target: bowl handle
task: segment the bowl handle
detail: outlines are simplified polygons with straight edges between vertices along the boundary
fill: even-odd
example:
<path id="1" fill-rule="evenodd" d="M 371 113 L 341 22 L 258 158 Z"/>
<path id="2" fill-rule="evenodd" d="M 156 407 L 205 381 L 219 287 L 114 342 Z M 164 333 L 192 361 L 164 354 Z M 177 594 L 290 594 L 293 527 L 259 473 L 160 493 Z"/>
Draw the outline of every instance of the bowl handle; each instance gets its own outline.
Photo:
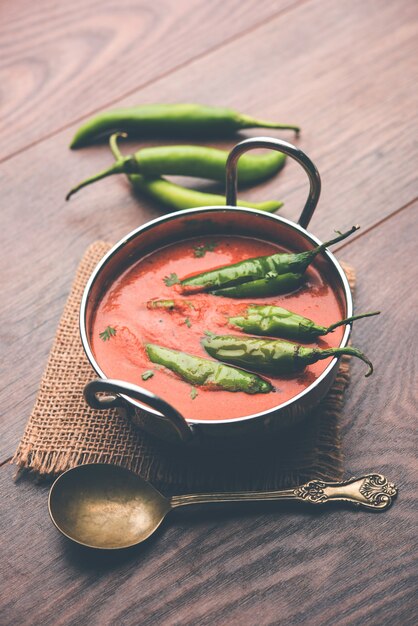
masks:
<path id="1" fill-rule="evenodd" d="M 299 219 L 298 222 L 304 229 L 308 226 L 318 202 L 321 190 L 321 180 L 317 168 L 307 155 L 298 148 L 291 144 L 282 140 L 266 137 L 257 137 L 244 140 L 236 145 L 234 147 L 229 154 L 226 165 L 226 204 L 230 206 L 237 206 L 237 163 L 240 156 L 249 150 L 263 148 L 277 150 L 295 159 L 304 169 L 308 176 L 310 184 L 310 188 L 308 197 Z"/>
<path id="2" fill-rule="evenodd" d="M 195 432 L 180 413 L 170 404 L 150 391 L 131 383 L 113 379 L 94 379 L 85 385 L 84 390 L 84 397 L 87 403 L 91 408 L 98 409 L 105 409 L 119 407 L 126 408 L 127 404 L 121 394 L 142 402 L 161 413 L 163 416 L 155 416 L 155 420 L 164 422 L 172 427 L 182 442 L 189 442 L 194 437 Z M 100 393 L 107 394 L 103 396 L 96 395 Z"/>

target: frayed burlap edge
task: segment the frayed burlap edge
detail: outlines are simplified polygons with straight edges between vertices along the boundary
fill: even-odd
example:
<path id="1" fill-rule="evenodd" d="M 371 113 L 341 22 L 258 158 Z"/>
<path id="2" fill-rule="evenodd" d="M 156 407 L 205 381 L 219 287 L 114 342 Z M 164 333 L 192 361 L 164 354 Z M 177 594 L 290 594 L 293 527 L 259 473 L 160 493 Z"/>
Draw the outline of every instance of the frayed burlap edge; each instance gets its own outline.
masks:
<path id="1" fill-rule="evenodd" d="M 258 489 L 281 488 L 300 483 L 313 477 L 339 481 L 343 473 L 341 445 L 338 421 L 344 401 L 344 394 L 349 381 L 349 359 L 344 357 L 335 381 L 327 396 L 301 426 L 284 434 L 268 452 L 264 451 L 262 456 L 247 451 L 225 455 L 219 452 L 209 454 L 170 447 L 137 430 L 127 419 L 113 410 L 95 411 L 85 405 L 82 394 L 85 383 L 95 377 L 82 349 L 78 328 L 79 307 L 85 284 L 97 263 L 110 248 L 110 243 L 96 242 L 89 247 L 80 264 L 61 318 L 33 410 L 20 443 L 12 460 L 20 470 L 29 470 L 43 477 L 51 477 L 79 464 L 104 462 L 120 465 L 136 472 L 168 493 L 174 489 L 178 491 L 194 489 Z M 344 266 L 350 285 L 354 289 L 355 277 L 353 268 Z"/>

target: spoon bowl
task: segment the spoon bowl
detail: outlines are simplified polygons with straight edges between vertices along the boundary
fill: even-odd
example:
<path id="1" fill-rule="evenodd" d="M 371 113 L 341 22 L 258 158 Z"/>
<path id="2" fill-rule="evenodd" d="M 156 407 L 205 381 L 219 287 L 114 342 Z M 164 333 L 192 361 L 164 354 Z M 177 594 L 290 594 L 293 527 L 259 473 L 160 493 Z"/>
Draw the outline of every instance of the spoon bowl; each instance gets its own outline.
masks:
<path id="1" fill-rule="evenodd" d="M 166 498 L 150 484 L 128 469 L 109 464 L 86 464 L 71 469 L 61 475 L 52 485 L 49 496 L 49 510 L 52 521 L 60 532 L 73 541 L 87 547 L 106 550 L 128 548 L 144 541 L 155 532 L 169 511 L 180 506 L 214 503 L 286 500 L 296 500 L 315 505 L 331 502 L 346 502 L 379 512 L 388 508 L 397 494 L 397 488 L 382 475 L 376 473 L 342 482 L 325 482 L 321 480 L 313 480 L 290 489 L 258 492 L 236 492 L 204 493 L 181 495 Z"/>
<path id="2" fill-rule="evenodd" d="M 150 484 L 129 470 L 108 464 L 90 464 L 79 466 L 64 473 L 54 482 L 49 495 L 49 511 L 54 525 L 68 538 L 84 546 L 103 549 L 117 549 L 130 547 L 147 539 L 159 526 L 171 507 L 170 502 Z"/>

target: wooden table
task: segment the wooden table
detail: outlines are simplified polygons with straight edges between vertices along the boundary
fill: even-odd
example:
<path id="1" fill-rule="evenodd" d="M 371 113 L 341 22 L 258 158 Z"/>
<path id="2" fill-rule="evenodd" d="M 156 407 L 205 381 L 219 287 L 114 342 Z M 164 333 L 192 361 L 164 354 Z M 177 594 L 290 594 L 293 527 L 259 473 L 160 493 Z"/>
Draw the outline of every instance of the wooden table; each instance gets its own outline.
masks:
<path id="1" fill-rule="evenodd" d="M 417 72 L 417 4 L 408 0 L 321 0 L 137 1 L 77 0 L 71 2 L 3 0 L 0 10 L 1 50 L 1 184 L 2 212 L 0 274 L 2 283 L 1 330 L 1 479 L 2 594 L 0 623 L 10 625 L 140 625 L 295 624 L 323 625 L 347 624 L 404 625 L 417 623 L 417 500 L 416 421 L 413 392 L 416 381 L 417 289 Z M 71 185 L 111 163 L 107 148 L 95 147 L 72 153 L 67 147 L 78 124 L 103 108 L 155 102 L 191 101 L 228 106 L 261 117 L 299 123 L 303 130 L 298 144 L 313 158 L 323 177 L 323 194 L 310 228 L 321 238 L 359 222 L 363 229 L 336 253 L 358 271 L 357 310 L 382 309 L 382 315 L 355 326 L 353 339 L 375 362 L 375 376 L 365 381 L 363 365 L 355 362 L 342 422 L 346 476 L 379 470 L 401 487 L 396 506 L 381 516 L 338 508 L 322 512 L 301 507 L 257 507 L 178 514 L 154 539 L 136 550 L 109 556 L 79 549 L 60 537 L 49 521 L 46 505 L 47 486 L 26 480 L 13 482 L 14 469 L 9 463 L 28 418 L 75 268 L 86 246 L 96 239 L 114 240 L 160 213 L 158 206 L 135 198 L 123 178 L 105 180 L 66 203 L 63 198 Z M 307 191 L 303 173 L 290 163 L 280 177 L 245 194 L 248 199 L 285 199 L 283 215 L 296 220 Z M 279 135 L 293 141 L 291 133 Z"/>

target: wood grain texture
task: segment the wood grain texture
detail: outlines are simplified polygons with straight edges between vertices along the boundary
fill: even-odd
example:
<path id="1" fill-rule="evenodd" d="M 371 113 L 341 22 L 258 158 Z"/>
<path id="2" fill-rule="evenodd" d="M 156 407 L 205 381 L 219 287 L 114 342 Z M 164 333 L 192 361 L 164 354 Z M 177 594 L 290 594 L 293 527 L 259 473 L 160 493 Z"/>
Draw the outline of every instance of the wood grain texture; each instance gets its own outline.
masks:
<path id="1" fill-rule="evenodd" d="M 0 79 L 1 90 L 0 127 L 1 142 L 0 160 L 85 115 L 109 106 L 123 96 L 183 65 L 264 22 L 295 4 L 295 0 L 257 0 L 257 12 L 251 0 L 207 1 L 201 0 L 161 0 L 150 2 L 143 0 L 120 0 L 116 3 L 109 0 L 79 0 L 69 3 L 42 0 L 34 4 L 27 0 L 3 0 L 0 9 L 0 40 L 1 44 Z"/>
<path id="2" fill-rule="evenodd" d="M 106 556 L 76 548 L 60 537 L 47 518 L 47 487 L 24 480 L 13 484 L 14 468 L 4 464 L 0 469 L 2 495 L 0 556 L 2 584 L 0 623 L 25 625 L 170 626 L 230 625 L 411 626 L 417 624 L 417 446 L 414 386 L 418 363 L 412 339 L 417 333 L 416 306 L 416 150 L 412 130 L 416 117 L 416 2 L 353 1 L 348 4 L 325 0 L 303 3 L 240 38 L 170 74 L 157 38 L 170 29 L 169 22 L 160 22 L 158 35 L 143 45 L 147 75 L 156 78 L 156 68 L 165 62 L 167 75 L 121 102 L 192 100 L 231 106 L 254 114 L 299 122 L 304 130 L 299 143 L 319 166 L 325 190 L 311 229 L 322 238 L 359 220 L 364 232 L 337 253 L 357 268 L 357 311 L 382 308 L 382 315 L 356 324 L 352 340 L 375 362 L 375 375 L 366 381 L 362 364 L 353 363 L 353 378 L 345 408 L 343 425 L 347 475 L 379 469 L 400 486 L 400 496 L 392 509 L 381 515 L 343 509 L 325 511 L 285 505 L 191 510 L 173 515 L 150 542 L 135 550 Z M 13 453 L 28 416 L 75 267 L 85 247 L 97 238 L 114 240 L 159 213 L 157 207 L 129 196 L 125 181 L 105 180 L 67 205 L 62 201 L 69 185 L 109 163 L 108 152 L 102 146 L 71 154 L 67 149 L 73 127 L 4 162 L 0 170 L 2 193 L 0 346 L 1 403 L 0 463 Z M 119 22 L 115 5 L 41 2 L 36 5 L 21 1 L 1 3 L 9 18 L 0 20 L 3 31 L 1 68 L 19 67 L 20 82 L 6 81 L 8 103 L 16 102 L 5 129 L 10 154 L 10 137 L 22 132 L 21 147 L 28 144 L 27 128 L 19 125 L 19 110 L 24 112 L 38 139 L 76 111 L 87 116 L 83 93 L 97 94 L 97 104 L 110 83 L 102 82 L 109 67 L 119 94 L 131 69 L 119 60 L 136 52 L 135 20 Z M 287 202 L 284 214 L 295 219 L 306 194 L 305 180 L 295 167 L 289 166 L 277 180 L 245 193 L 251 198 L 283 197 Z M 85 43 L 65 77 L 59 62 L 72 54 L 67 42 L 72 31 Z M 70 84 L 77 95 L 61 115 L 56 106 L 70 93 L 60 89 L 60 78 L 67 82 L 73 68 Z M 202 4 L 198 32 L 203 41 L 211 28 L 209 13 L 213 3 Z M 194 48 L 187 60 L 198 54 L 192 15 L 187 27 L 177 21 L 179 33 L 190 33 Z M 245 3 L 251 25 L 257 23 L 262 8 L 273 4 Z M 156 4 L 122 4 L 137 17 L 145 6 L 154 12 Z M 180 20 L 182 6 L 168 3 L 171 18 Z M 224 3 L 214 25 L 226 20 L 228 3 Z M 173 62 L 178 35 L 168 34 Z M 90 12 L 98 6 L 97 36 Z M 39 86 L 43 98 L 36 99 L 34 86 Z M 222 23 L 218 42 L 225 41 Z M 84 61 L 92 49 L 91 66 Z M 86 15 L 86 31 L 79 27 Z"/>
<path id="3" fill-rule="evenodd" d="M 366 381 L 362 364 L 353 364 L 353 378 L 344 413 L 344 446 L 348 476 L 379 470 L 400 486 L 400 496 L 390 511 L 378 515 L 346 509 L 315 510 L 293 506 L 263 506 L 190 510 L 172 516 L 153 540 L 136 550 L 107 557 L 77 548 L 59 537 L 47 518 L 45 485 L 36 487 L 25 479 L 13 486 L 10 466 L 1 468 L 0 478 L 7 501 L 2 521 L 3 563 L 8 596 L 3 600 L 2 615 L 6 623 L 58 625 L 97 624 L 149 625 L 296 624 L 308 623 L 312 626 L 401 624 L 407 626 L 415 624 L 418 617 L 415 595 L 418 569 L 416 526 L 418 494 L 414 381 L 417 373 L 417 356 L 409 339 L 418 331 L 414 306 L 416 277 L 409 266 L 416 244 L 412 223 L 418 203 L 344 248 L 344 257 L 358 268 L 357 310 L 381 307 L 382 316 L 359 323 L 352 339 L 373 359 L 376 369 L 374 376 Z M 403 242 L 394 251 L 392 242 Z"/>
<path id="4" fill-rule="evenodd" d="M 324 182 L 319 214 L 311 223 L 316 229 L 323 224 L 335 228 L 334 214 L 346 214 L 348 221 L 338 227 L 351 226 L 350 219 L 357 219 L 365 227 L 418 196 L 413 155 L 417 149 L 413 130 L 418 121 L 418 99 L 414 77 L 418 71 L 415 49 L 415 34 L 418 24 L 418 7 L 407 0 L 394 4 L 372 0 L 351 2 L 349 12 L 344 4 L 324 0 L 319 3 L 309 2 L 275 19 L 244 38 L 232 43 L 128 98 L 121 101 L 121 105 L 130 105 L 142 98 L 146 101 L 155 100 L 157 92 L 163 101 L 175 101 L 180 90 L 185 99 L 216 104 L 220 103 L 267 118 L 291 121 L 301 125 L 302 133 L 298 143 L 317 164 Z M 307 194 L 305 174 L 294 166 L 286 169 L 281 176 L 265 186 L 246 192 L 246 197 L 253 199 L 278 197 L 286 202 L 284 212 L 295 219 Z M 106 180 L 106 187 L 94 194 L 95 199 L 107 198 L 113 185 Z M 79 153 L 70 155 L 71 169 L 80 167 Z M 69 142 L 75 130 L 71 127 L 63 141 Z M 81 179 L 95 169 L 82 167 Z M 292 133 L 281 133 L 283 138 L 293 142 Z M 257 129 L 248 134 L 269 134 Z M 109 162 L 106 155 L 98 167 Z"/>
<path id="5" fill-rule="evenodd" d="M 418 111 L 411 71 L 415 47 L 413 33 L 416 5 L 405 0 L 398 3 L 352 2 L 347 12 L 343 4 L 325 0 L 320 3 L 308 3 L 274 19 L 270 23 L 143 90 L 124 103 L 129 104 L 143 97 L 145 101 L 176 101 L 180 92 L 185 99 L 228 105 L 263 116 L 299 121 L 304 131 L 299 143 L 316 162 L 323 178 L 323 194 L 310 228 L 324 239 L 336 228 L 345 229 L 358 222 L 365 229 L 413 199 L 417 194 L 414 139 L 411 130 Z M 0 368 L 3 386 L 0 461 L 11 456 L 26 422 L 76 265 L 87 245 L 96 239 L 115 241 L 137 226 L 160 214 L 157 206 L 131 195 L 126 180 L 113 178 L 101 182 L 65 203 L 63 198 L 71 185 L 111 162 L 107 148 L 100 146 L 72 153 L 66 148 L 74 128 L 35 145 L 1 166 L 3 228 L 1 234 L 0 274 L 4 285 L 0 332 L 4 356 Z M 305 175 L 292 163 L 274 180 L 244 193 L 245 197 L 256 199 L 279 197 L 285 200 L 284 216 L 297 219 L 307 193 Z"/>

